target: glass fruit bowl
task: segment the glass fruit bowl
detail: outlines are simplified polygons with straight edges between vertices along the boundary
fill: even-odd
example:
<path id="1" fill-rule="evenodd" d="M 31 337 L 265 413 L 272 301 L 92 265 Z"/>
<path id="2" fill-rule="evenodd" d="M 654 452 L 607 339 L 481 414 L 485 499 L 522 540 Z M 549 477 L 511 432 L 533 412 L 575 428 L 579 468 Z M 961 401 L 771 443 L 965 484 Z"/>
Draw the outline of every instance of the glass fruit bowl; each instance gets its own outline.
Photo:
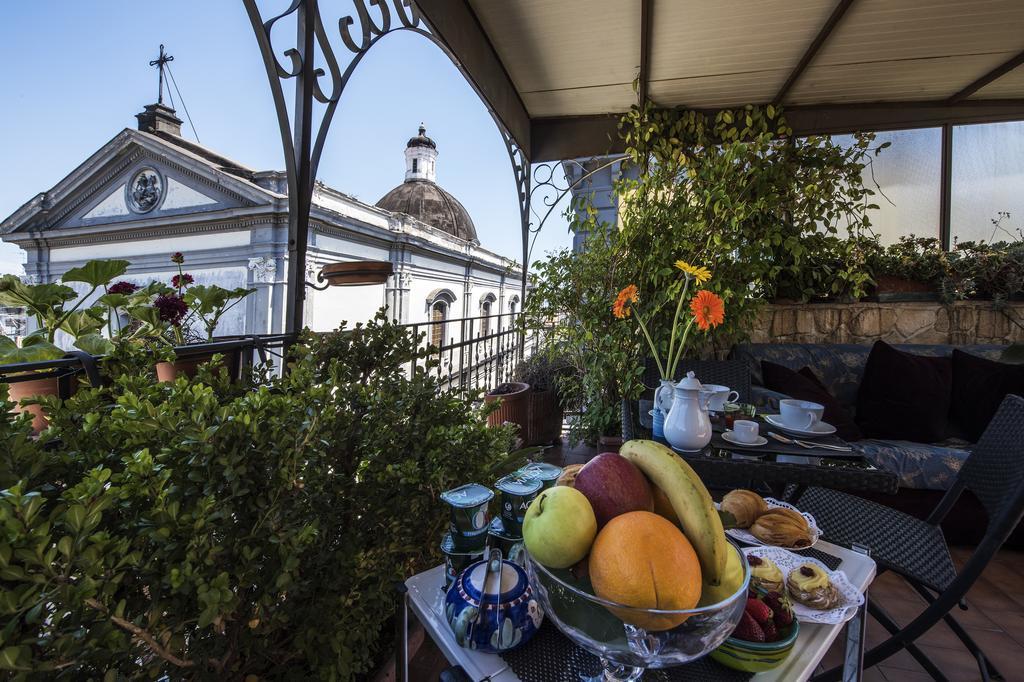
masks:
<path id="1" fill-rule="evenodd" d="M 746 558 L 730 538 L 730 547 L 740 555 L 743 577 L 740 588 L 720 602 L 678 611 L 636 608 L 602 599 L 593 594 L 589 580 L 576 578 L 568 569 L 548 569 L 528 557 L 526 569 L 532 586 L 546 616 L 573 642 L 601 659 L 604 675 L 594 679 L 612 682 L 631 682 L 640 678 L 645 669 L 676 666 L 702 657 L 722 644 L 731 634 L 744 612 L 750 575 Z M 647 628 L 629 623 L 647 624 Z"/>

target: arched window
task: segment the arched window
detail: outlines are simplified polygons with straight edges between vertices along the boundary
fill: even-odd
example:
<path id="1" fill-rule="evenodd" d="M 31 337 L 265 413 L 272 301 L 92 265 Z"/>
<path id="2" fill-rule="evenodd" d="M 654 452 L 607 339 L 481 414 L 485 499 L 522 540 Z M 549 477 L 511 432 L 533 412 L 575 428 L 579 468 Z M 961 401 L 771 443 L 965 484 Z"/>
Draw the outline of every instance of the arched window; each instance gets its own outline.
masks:
<path id="1" fill-rule="evenodd" d="M 510 301 L 509 306 L 509 311 L 513 316 L 518 312 L 519 298 L 518 296 L 513 296 Z"/>
<path id="2" fill-rule="evenodd" d="M 481 336 L 487 336 L 491 330 L 491 316 L 493 313 L 496 298 L 493 293 L 487 293 L 481 298 L 480 307 L 480 321 L 479 328 Z"/>
<path id="3" fill-rule="evenodd" d="M 455 294 L 446 288 L 433 291 L 427 298 L 427 314 L 430 324 L 428 341 L 433 345 L 440 347 L 446 339 L 446 322 L 451 316 L 451 307 L 456 299 Z"/>
<path id="4" fill-rule="evenodd" d="M 444 323 L 448 316 L 448 303 L 444 300 L 437 300 L 432 304 L 430 318 L 432 323 L 430 337 L 430 343 L 435 346 L 442 346 L 444 339 Z"/>

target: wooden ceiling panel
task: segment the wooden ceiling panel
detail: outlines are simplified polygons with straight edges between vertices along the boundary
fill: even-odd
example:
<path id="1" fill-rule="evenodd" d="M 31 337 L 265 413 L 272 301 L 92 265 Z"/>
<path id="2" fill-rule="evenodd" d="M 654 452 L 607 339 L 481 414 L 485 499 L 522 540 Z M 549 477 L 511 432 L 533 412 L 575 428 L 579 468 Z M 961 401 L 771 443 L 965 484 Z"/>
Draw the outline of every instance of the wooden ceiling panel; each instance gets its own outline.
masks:
<path id="1" fill-rule="evenodd" d="M 547 115 L 531 108 L 531 101 L 543 107 L 546 101 L 562 101 L 576 109 L 582 108 L 573 102 L 580 98 L 599 111 L 611 111 L 612 99 L 602 105 L 597 96 L 608 86 L 607 92 L 618 92 L 621 86 L 630 86 L 638 72 L 640 60 L 640 0 L 517 0 L 513 2 L 494 0 L 469 0 L 472 8 L 521 95 L 532 116 Z M 551 93 L 565 89 L 576 93 L 562 97 Z M 595 89 L 590 94 L 579 94 L 580 89 Z"/>
<path id="2" fill-rule="evenodd" d="M 1024 98 L 1024 65 L 1018 67 L 977 91 L 968 99 L 983 99 Z"/>
<path id="3" fill-rule="evenodd" d="M 662 106 L 684 106 L 690 108 L 719 108 L 771 101 L 788 74 L 788 68 L 761 71 L 715 75 L 654 81 L 649 83 L 649 93 L 651 100 Z"/>
<path id="4" fill-rule="evenodd" d="M 814 65 L 838 65 L 906 60 L 959 55 L 993 55 L 992 63 L 997 64 L 1024 48 L 1024 1 L 1013 0 L 857 0 L 816 57 Z"/>
<path id="5" fill-rule="evenodd" d="M 737 74 L 791 69 L 831 13 L 836 0 L 702 0 L 655 0 L 653 5 L 651 73 L 651 81 L 676 79 L 723 76 L 729 79 Z"/>
<path id="6" fill-rule="evenodd" d="M 999 58 L 994 65 L 991 54 L 886 62 L 875 62 L 839 65 L 811 65 L 786 99 L 786 104 L 806 104 L 892 101 L 945 100 L 963 85 L 969 83 L 999 63 Z M 958 87 L 951 87 L 951 83 L 957 83 Z"/>
<path id="7" fill-rule="evenodd" d="M 522 97 L 525 105 L 533 117 L 574 116 L 624 112 L 636 101 L 636 95 L 630 83 L 585 88 L 523 93 Z"/>

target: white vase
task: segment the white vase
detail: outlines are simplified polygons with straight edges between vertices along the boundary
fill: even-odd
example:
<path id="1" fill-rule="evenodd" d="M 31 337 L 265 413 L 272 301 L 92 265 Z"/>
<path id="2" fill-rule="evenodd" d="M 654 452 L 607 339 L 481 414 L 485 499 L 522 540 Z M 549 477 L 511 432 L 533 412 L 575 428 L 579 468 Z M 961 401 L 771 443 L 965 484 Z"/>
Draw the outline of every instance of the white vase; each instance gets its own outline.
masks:
<path id="1" fill-rule="evenodd" d="M 661 410 L 663 415 L 668 415 L 673 401 L 674 385 L 672 381 L 664 379 L 660 379 L 660 386 L 656 389 L 654 399 L 654 408 Z"/>
<path id="2" fill-rule="evenodd" d="M 700 451 L 710 443 L 712 435 L 712 427 L 707 410 L 706 401 L 701 398 L 701 385 L 692 372 L 689 372 L 686 377 L 675 385 L 672 405 L 664 424 L 664 434 L 667 441 L 673 448 L 690 452 Z"/>

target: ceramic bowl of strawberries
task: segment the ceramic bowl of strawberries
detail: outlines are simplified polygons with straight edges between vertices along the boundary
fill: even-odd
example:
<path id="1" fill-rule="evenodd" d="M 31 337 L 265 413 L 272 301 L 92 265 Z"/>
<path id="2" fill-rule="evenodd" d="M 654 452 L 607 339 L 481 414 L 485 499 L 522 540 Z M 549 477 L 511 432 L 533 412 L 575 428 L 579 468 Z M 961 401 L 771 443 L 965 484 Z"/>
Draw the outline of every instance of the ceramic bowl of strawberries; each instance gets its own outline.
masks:
<path id="1" fill-rule="evenodd" d="M 794 616 L 788 598 L 778 592 L 769 592 L 750 590 L 743 616 L 730 637 L 710 654 L 713 659 L 730 668 L 753 673 L 769 670 L 779 666 L 791 652 L 799 633 L 799 623 Z"/>

